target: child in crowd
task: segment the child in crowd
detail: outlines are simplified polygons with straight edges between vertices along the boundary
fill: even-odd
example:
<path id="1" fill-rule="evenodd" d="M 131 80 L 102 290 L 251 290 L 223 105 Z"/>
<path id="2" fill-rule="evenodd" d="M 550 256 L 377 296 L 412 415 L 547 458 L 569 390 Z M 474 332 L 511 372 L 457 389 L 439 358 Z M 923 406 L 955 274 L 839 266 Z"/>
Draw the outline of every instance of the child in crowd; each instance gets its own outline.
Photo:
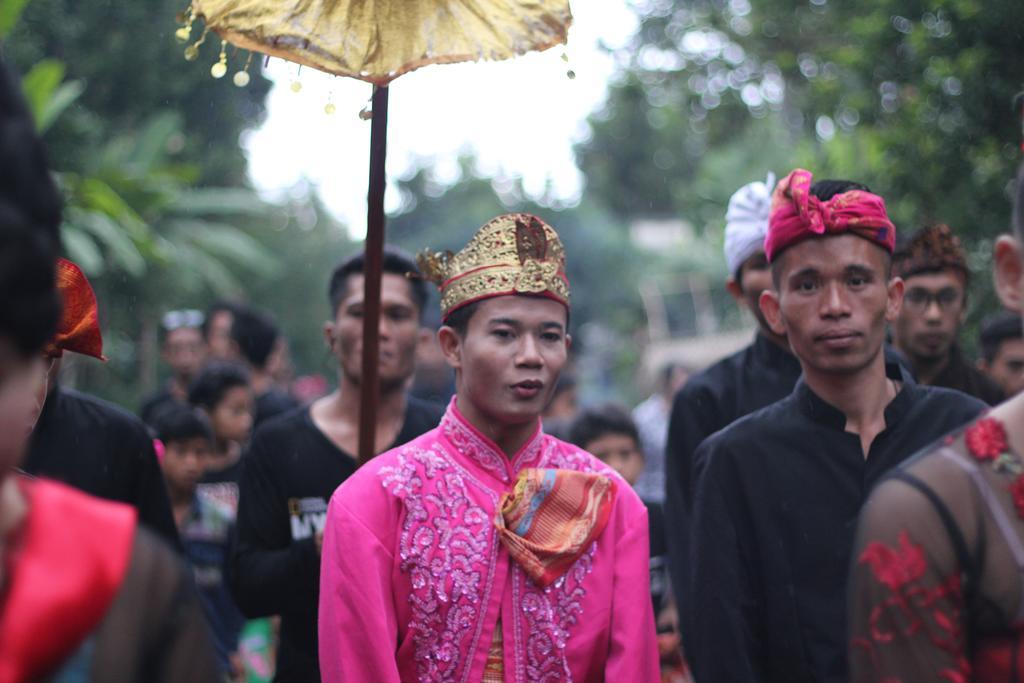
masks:
<path id="1" fill-rule="evenodd" d="M 238 654 L 239 634 L 245 619 L 234 603 L 224 578 L 224 571 L 230 548 L 235 511 L 224 502 L 206 494 L 198 485 L 211 455 L 214 441 L 214 432 L 205 414 L 196 409 L 181 405 L 168 405 L 159 413 L 156 427 L 158 437 L 165 448 L 161 463 L 185 557 L 193 569 L 195 581 L 215 643 L 219 662 L 226 675 L 235 680 L 240 680 L 242 670 Z"/>
<path id="2" fill-rule="evenodd" d="M 229 506 L 233 516 L 237 510 L 238 498 L 238 482 L 240 477 L 242 450 L 249 439 L 253 424 L 253 407 L 254 399 L 247 372 L 243 367 L 229 362 L 212 362 L 205 367 L 191 385 L 189 392 L 189 402 L 205 414 L 212 429 L 213 439 L 211 452 L 199 488 L 207 495 L 216 499 Z"/>
<path id="3" fill-rule="evenodd" d="M 203 475 L 196 487 L 202 498 L 220 503 L 230 514 L 233 532 L 237 515 L 243 450 L 247 448 L 254 424 L 255 398 L 248 371 L 240 364 L 229 361 L 212 361 L 202 370 L 190 387 L 189 401 L 207 417 L 212 433 L 210 454 L 205 466 Z M 241 634 L 241 654 L 248 680 L 266 679 L 265 672 L 272 668 L 269 641 L 262 635 L 272 626 L 269 618 L 245 621 Z"/>
<path id="4" fill-rule="evenodd" d="M 582 410 L 571 423 L 568 432 L 568 440 L 596 457 L 613 469 L 631 486 L 635 485 L 646 467 L 637 427 L 630 414 L 625 408 L 615 404 L 606 404 Z M 662 681 L 687 680 L 685 667 L 680 655 L 680 645 L 675 624 L 675 606 L 670 594 L 667 562 L 668 558 L 662 507 L 659 503 L 644 501 L 648 511 L 650 538 L 650 580 L 651 592 L 659 633 L 659 648 L 662 660 Z"/>

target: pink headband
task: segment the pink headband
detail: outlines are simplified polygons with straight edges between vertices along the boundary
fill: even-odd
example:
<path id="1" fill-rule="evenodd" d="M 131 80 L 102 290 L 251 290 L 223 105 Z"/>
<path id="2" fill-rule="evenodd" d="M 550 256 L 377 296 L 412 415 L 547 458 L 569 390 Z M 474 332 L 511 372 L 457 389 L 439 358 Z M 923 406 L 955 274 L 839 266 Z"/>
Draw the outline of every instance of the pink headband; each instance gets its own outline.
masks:
<path id="1" fill-rule="evenodd" d="M 764 246 L 769 263 L 785 248 L 811 237 L 831 234 L 852 233 L 875 243 L 892 253 L 895 248 L 895 228 L 887 215 L 884 201 L 880 196 L 865 191 L 853 190 L 839 194 L 824 202 L 810 193 L 813 175 L 804 169 L 796 169 L 778 183 L 773 194 L 768 230 Z"/>

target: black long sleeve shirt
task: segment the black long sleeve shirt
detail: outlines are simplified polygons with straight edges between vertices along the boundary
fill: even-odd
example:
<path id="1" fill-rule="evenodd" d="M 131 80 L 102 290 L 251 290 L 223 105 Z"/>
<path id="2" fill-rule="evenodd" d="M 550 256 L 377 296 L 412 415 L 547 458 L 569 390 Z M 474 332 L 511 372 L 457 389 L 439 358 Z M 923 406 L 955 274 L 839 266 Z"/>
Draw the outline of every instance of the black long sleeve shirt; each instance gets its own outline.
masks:
<path id="1" fill-rule="evenodd" d="M 140 522 L 176 548 L 180 547 L 167 491 L 148 430 L 139 418 L 107 402 L 80 392 L 57 386 L 49 394 L 33 431 L 22 467 L 28 474 L 55 479 L 95 496 L 130 504 L 137 509 Z"/>
<path id="2" fill-rule="evenodd" d="M 945 434 L 974 418 L 985 406 L 980 401 L 953 390 L 919 386 L 895 364 L 886 365 L 888 376 L 903 381 L 901 390 L 885 409 L 886 429 L 875 438 L 865 459 L 859 436 L 845 431 L 846 415 L 820 398 L 802 380 L 789 397 L 742 419 L 702 443 L 697 454 L 697 492 L 694 505 L 691 576 L 680 608 L 688 624 L 687 655 L 698 681 L 740 681 L 844 681 L 846 677 L 846 582 L 858 513 L 873 485 L 896 465 Z"/>
<path id="3" fill-rule="evenodd" d="M 257 430 L 243 462 L 234 553 L 229 581 L 240 609 L 249 617 L 281 615 L 280 640 L 275 681 L 318 682 L 317 615 L 320 559 L 313 540 L 315 532 L 324 528 L 328 502 L 335 489 L 357 469 L 356 459 L 338 448 L 314 423 L 307 406 L 274 418 Z M 443 407 L 408 397 L 404 424 L 393 445 L 400 445 L 437 426 L 443 414 Z"/>
<path id="4" fill-rule="evenodd" d="M 951 388 L 975 397 L 993 406 L 1001 402 L 1006 398 L 1002 390 L 993 380 L 967 361 L 958 345 L 954 345 L 950 351 L 951 356 L 948 364 L 935 378 L 931 384 L 933 386 Z"/>
<path id="5" fill-rule="evenodd" d="M 675 596 L 683 595 L 688 571 L 690 514 L 693 502 L 693 477 L 694 455 L 703 440 L 743 416 L 783 399 L 791 393 L 802 372 L 798 358 L 759 333 L 751 345 L 690 378 L 674 399 L 670 420 L 666 451 L 666 484 L 665 523 L 669 552 L 672 585 Z"/>

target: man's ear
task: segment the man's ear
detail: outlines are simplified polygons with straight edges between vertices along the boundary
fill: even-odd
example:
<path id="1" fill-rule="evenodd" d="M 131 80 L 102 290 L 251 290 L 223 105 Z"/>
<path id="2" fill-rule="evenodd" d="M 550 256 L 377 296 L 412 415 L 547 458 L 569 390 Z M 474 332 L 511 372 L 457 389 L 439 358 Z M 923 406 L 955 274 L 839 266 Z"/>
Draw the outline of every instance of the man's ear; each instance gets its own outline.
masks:
<path id="1" fill-rule="evenodd" d="M 570 334 L 566 333 L 565 337 L 566 347 L 567 352 L 571 349 L 572 345 L 572 337 Z"/>
<path id="2" fill-rule="evenodd" d="M 903 279 L 899 277 L 893 277 L 888 282 L 887 287 L 886 322 L 893 322 L 898 318 L 902 307 L 902 303 L 905 290 L 905 283 Z"/>
<path id="3" fill-rule="evenodd" d="M 997 241 L 994 247 L 994 279 L 996 292 L 1004 307 L 1018 313 L 1024 312 L 1024 251 L 1020 242 L 1009 235 L 1002 235 Z"/>
<path id="4" fill-rule="evenodd" d="M 454 329 L 444 324 L 437 332 L 438 342 L 445 358 L 450 367 L 459 371 L 462 367 L 462 351 L 463 339 Z"/>
<path id="5" fill-rule="evenodd" d="M 727 281 L 726 285 L 726 289 L 736 302 L 745 305 L 745 301 L 743 295 L 743 290 L 741 284 L 732 276 L 730 276 Z"/>
<path id="6" fill-rule="evenodd" d="M 773 290 L 766 290 L 761 293 L 759 300 L 759 306 L 772 332 L 777 335 L 782 336 L 787 333 L 781 314 L 781 308 L 778 294 Z"/>
<path id="7" fill-rule="evenodd" d="M 330 321 L 326 321 L 323 325 L 322 329 L 326 345 L 330 351 L 334 352 L 334 345 L 335 337 L 334 332 L 335 328 L 334 323 Z"/>

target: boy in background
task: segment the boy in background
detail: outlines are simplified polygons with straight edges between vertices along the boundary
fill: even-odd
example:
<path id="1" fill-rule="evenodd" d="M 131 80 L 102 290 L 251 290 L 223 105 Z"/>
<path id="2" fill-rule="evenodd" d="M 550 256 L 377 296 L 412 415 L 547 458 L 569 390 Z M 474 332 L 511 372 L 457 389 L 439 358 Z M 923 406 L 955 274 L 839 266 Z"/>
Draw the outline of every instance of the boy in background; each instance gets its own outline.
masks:
<path id="1" fill-rule="evenodd" d="M 199 410 L 182 405 L 165 406 L 158 418 L 156 431 L 165 448 L 161 464 L 171 501 L 174 517 L 187 560 L 191 566 L 207 620 L 211 629 L 219 663 L 223 672 L 233 680 L 241 680 L 242 671 L 238 651 L 239 634 L 245 620 L 232 598 L 223 577 L 230 546 L 235 513 L 227 504 L 205 493 L 198 485 L 213 448 L 214 432 L 207 417 Z"/>
<path id="2" fill-rule="evenodd" d="M 645 470 L 645 458 L 640 443 L 639 431 L 631 415 L 624 407 L 610 403 L 582 410 L 569 426 L 568 440 L 596 457 L 618 473 L 633 488 Z M 650 583 L 652 600 L 659 632 L 659 648 L 662 664 L 663 680 L 680 680 L 677 676 L 685 676 L 685 667 L 680 656 L 680 643 L 675 626 L 675 606 L 669 589 L 668 554 L 662 504 L 644 499 L 648 512 L 650 536 Z"/>
<path id="3" fill-rule="evenodd" d="M 982 324 L 980 334 L 980 344 L 983 356 L 977 363 L 978 368 L 998 384 L 1007 396 L 1011 397 L 1024 390 L 1024 331 L 1022 331 L 1020 317 L 1007 311 L 1003 311 L 986 319 Z"/>
<path id="4" fill-rule="evenodd" d="M 213 433 L 212 447 L 199 488 L 229 506 L 234 517 L 238 503 L 238 482 L 240 478 L 242 449 L 248 442 L 253 426 L 253 395 L 248 374 L 242 366 L 226 362 L 216 362 L 206 365 L 189 389 L 189 402 L 195 407 L 201 409 L 209 421 Z"/>
<path id="5" fill-rule="evenodd" d="M 290 411 L 299 406 L 293 398 L 276 387 L 273 372 L 274 366 L 279 364 L 285 341 L 276 322 L 268 313 L 248 307 L 236 307 L 231 329 L 232 347 L 237 350 L 239 359 L 246 365 L 254 397 L 253 426 L 258 426 L 272 418 Z"/>

